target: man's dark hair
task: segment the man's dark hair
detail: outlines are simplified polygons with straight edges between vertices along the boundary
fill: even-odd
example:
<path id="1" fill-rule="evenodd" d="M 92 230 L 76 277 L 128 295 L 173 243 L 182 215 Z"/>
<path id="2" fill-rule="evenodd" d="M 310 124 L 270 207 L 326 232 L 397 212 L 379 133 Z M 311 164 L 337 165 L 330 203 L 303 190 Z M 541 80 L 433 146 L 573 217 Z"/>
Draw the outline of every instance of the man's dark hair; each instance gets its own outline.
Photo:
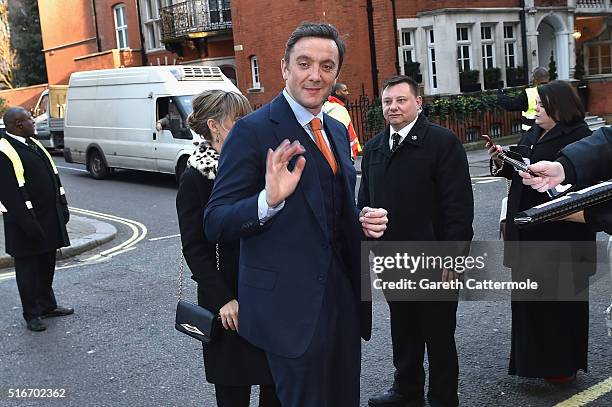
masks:
<path id="1" fill-rule="evenodd" d="M 538 86 L 537 90 L 542 104 L 547 113 L 555 122 L 567 125 L 574 125 L 584 120 L 585 116 L 585 110 L 581 102 L 576 93 L 567 82 L 556 80 L 544 85 Z"/>
<path id="2" fill-rule="evenodd" d="M 418 85 L 416 81 L 410 77 L 403 75 L 398 75 L 389 78 L 383 81 L 381 94 L 387 88 L 391 86 L 397 85 L 401 83 L 405 83 L 409 85 L 414 96 L 417 97 L 419 96 L 418 89 Z"/>
<path id="3" fill-rule="evenodd" d="M 343 83 L 337 82 L 333 87 L 332 91 L 332 95 L 336 94 L 338 90 L 342 89 L 345 86 L 347 86 Z"/>
<path id="4" fill-rule="evenodd" d="M 289 63 L 290 55 L 295 45 L 300 39 L 310 37 L 329 39 L 333 40 L 337 46 L 339 54 L 339 63 L 336 75 L 337 78 L 343 63 L 343 58 L 345 51 L 345 45 L 336 28 L 332 24 L 322 23 L 304 22 L 294 30 L 287 41 L 284 56 L 285 63 Z"/>
<path id="5" fill-rule="evenodd" d="M 20 106 L 10 107 L 4 114 L 3 117 L 3 122 L 8 132 L 15 132 L 17 124 L 16 121 L 21 114 L 27 114 L 27 110 Z"/>
<path id="6" fill-rule="evenodd" d="M 550 77 L 549 73 L 547 69 L 543 67 L 537 67 L 533 72 L 533 84 L 537 86 L 540 85 L 544 84 L 549 82 Z"/>

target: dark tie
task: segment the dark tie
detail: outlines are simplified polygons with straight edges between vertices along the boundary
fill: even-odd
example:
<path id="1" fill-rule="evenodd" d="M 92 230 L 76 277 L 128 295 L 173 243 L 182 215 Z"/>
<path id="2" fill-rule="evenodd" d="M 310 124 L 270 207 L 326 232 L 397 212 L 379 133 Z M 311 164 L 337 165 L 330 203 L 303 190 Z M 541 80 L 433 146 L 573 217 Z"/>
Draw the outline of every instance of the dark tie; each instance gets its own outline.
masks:
<path id="1" fill-rule="evenodd" d="M 392 136 L 392 145 L 391 152 L 395 152 L 399 146 L 401 138 L 402 137 L 398 134 L 400 133 L 394 133 Z"/>
<path id="2" fill-rule="evenodd" d="M 32 148 L 34 151 L 38 152 L 38 148 L 36 144 L 28 137 L 27 139 L 26 137 L 26 142 L 28 146 Z"/>

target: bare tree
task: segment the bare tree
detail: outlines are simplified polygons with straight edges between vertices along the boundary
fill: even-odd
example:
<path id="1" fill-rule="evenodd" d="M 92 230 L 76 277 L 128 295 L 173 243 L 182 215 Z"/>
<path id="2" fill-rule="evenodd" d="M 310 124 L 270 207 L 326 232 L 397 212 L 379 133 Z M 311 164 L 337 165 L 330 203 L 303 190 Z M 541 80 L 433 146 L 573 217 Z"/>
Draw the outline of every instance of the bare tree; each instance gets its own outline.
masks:
<path id="1" fill-rule="evenodd" d="M 18 66 L 16 52 L 11 48 L 10 39 L 10 31 L 8 23 L 8 6 L 6 0 L 0 0 L 0 88 L 14 88 L 13 79 L 13 72 Z"/>

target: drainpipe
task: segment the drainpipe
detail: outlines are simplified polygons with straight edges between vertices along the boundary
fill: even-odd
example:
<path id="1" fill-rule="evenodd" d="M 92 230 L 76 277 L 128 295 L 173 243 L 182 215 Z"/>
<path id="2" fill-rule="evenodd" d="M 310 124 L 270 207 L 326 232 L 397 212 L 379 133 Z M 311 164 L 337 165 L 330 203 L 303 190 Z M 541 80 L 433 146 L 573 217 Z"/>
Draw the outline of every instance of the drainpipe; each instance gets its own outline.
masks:
<path id="1" fill-rule="evenodd" d="M 142 66 L 147 66 L 148 64 L 148 59 L 145 50 L 145 44 L 144 33 L 143 33 L 141 17 L 140 10 L 139 0 L 134 0 L 136 7 L 138 24 L 139 28 L 139 32 L 141 43 L 140 50 L 141 56 Z"/>
<path id="2" fill-rule="evenodd" d="M 97 20 L 96 1 L 97 0 L 92 0 L 93 18 L 95 33 L 97 48 L 97 52 L 101 52 L 102 50 L 99 34 L 98 24 Z"/>
<path id="3" fill-rule="evenodd" d="M 395 62 L 396 74 L 399 75 L 400 73 L 399 59 L 398 52 L 399 45 L 398 42 L 398 28 L 397 23 L 396 4 L 395 0 L 391 0 L 392 7 L 393 21 L 394 34 L 395 56 Z"/>
<path id="4" fill-rule="evenodd" d="M 371 70 L 372 80 L 373 86 L 374 98 L 379 97 L 378 74 L 375 40 L 373 21 L 373 11 L 372 0 L 366 0 L 366 10 L 368 18 L 369 44 L 370 43 Z"/>
<path id="5" fill-rule="evenodd" d="M 521 40 L 523 44 L 522 48 L 522 52 L 523 64 L 525 75 L 525 84 L 529 84 L 528 60 L 527 43 L 527 33 L 525 11 L 525 0 L 521 0 L 520 5 L 521 3 L 521 9 L 519 12 L 519 17 L 521 28 Z"/>

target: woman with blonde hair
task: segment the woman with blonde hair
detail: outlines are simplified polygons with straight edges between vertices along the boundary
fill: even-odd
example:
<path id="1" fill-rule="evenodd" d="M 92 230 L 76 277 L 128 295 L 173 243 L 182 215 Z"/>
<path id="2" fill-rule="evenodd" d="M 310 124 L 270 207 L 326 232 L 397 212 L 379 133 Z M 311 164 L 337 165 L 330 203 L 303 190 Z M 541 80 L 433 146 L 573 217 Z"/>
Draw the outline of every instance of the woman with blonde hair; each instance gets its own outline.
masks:
<path id="1" fill-rule="evenodd" d="M 211 193 L 217 170 L 219 156 L 224 142 L 236 120 L 250 112 L 251 108 L 246 98 L 237 93 L 211 89 L 198 95 L 192 100 L 193 110 L 188 119 L 189 127 L 202 138 L 188 161 L 186 169 L 181 177 L 176 202 L 183 252 L 188 265 L 192 272 L 192 278 L 197 282 L 198 304 L 219 314 L 223 327 L 213 341 L 203 347 L 204 363 L 207 381 L 214 384 L 218 407 L 249 407 L 251 385 L 260 385 L 259 407 L 280 406 L 264 352 L 250 344 L 237 334 L 239 305 L 237 293 L 239 241 L 225 242 L 217 247 L 206 239 L 203 228 L 203 213 Z"/>

